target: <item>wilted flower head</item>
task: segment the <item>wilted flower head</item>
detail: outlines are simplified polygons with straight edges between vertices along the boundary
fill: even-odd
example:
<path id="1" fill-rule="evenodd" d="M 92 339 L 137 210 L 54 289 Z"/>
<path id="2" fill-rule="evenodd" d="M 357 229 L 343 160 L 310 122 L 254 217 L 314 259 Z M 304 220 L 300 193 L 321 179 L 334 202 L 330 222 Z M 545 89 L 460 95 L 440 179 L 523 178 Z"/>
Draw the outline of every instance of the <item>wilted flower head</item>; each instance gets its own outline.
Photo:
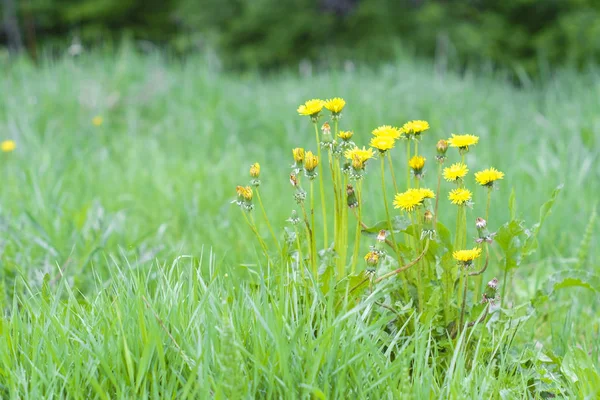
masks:
<path id="1" fill-rule="evenodd" d="M 313 117 L 313 118 L 318 116 L 325 104 L 324 100 L 316 99 L 312 99 L 307 101 L 303 104 L 298 107 L 297 111 L 300 115 Z"/>
<path id="2" fill-rule="evenodd" d="M 504 173 L 501 172 L 492 167 L 475 173 L 475 178 L 477 183 L 482 186 L 491 187 L 494 185 L 495 181 L 500 180 L 504 178 Z"/>
<path id="3" fill-rule="evenodd" d="M 386 152 L 388 150 L 392 149 L 394 146 L 395 140 L 393 137 L 389 136 L 376 136 L 372 138 L 370 142 L 370 146 L 377 149 L 378 150 L 382 153 Z"/>
<path id="4" fill-rule="evenodd" d="M 402 134 L 401 130 L 395 127 L 393 127 L 389 125 L 383 125 L 373 130 L 372 133 L 375 136 L 386 136 L 391 137 L 394 139 L 399 139 Z"/>
<path id="5" fill-rule="evenodd" d="M 466 164 L 462 163 L 456 163 L 448 167 L 443 169 L 443 175 L 446 180 L 450 182 L 455 182 L 463 178 L 467 174 L 469 170 Z"/>
<path id="6" fill-rule="evenodd" d="M 324 134 L 329 134 L 331 131 L 330 123 L 326 122 L 322 125 L 321 130 L 322 130 Z"/>
<path id="7" fill-rule="evenodd" d="M 11 140 L 5 140 L 0 143 L 0 147 L 3 153 L 4 152 L 11 152 L 15 150 L 16 146 L 16 145 L 15 141 Z"/>
<path id="8" fill-rule="evenodd" d="M 376 240 L 379 242 L 384 242 L 386 238 L 387 234 L 386 230 L 380 230 L 377 236 Z"/>
<path id="9" fill-rule="evenodd" d="M 477 229 L 482 229 L 486 227 L 487 225 L 487 224 L 486 220 L 480 217 L 477 217 L 476 220 L 476 225 Z"/>
<path id="10" fill-rule="evenodd" d="M 449 193 L 449 200 L 451 200 L 452 204 L 461 205 L 463 205 L 470 201 L 472 197 L 472 193 L 467 189 L 462 188 L 458 188 L 453 190 Z"/>
<path id="11" fill-rule="evenodd" d="M 427 223 L 432 221 L 433 219 L 433 214 L 430 210 L 426 210 L 423 215 L 423 221 Z"/>
<path id="12" fill-rule="evenodd" d="M 467 134 L 460 135 L 452 134 L 452 137 L 448 139 L 448 144 L 449 142 L 450 147 L 454 147 L 459 148 L 460 151 L 468 151 L 470 146 L 477 144 L 479 140 L 478 136 Z"/>
<path id="13" fill-rule="evenodd" d="M 468 266 L 472 264 L 473 260 L 480 256 L 482 251 L 481 248 L 475 248 L 470 250 L 460 250 L 452 252 L 453 258 L 465 266 Z"/>
<path id="14" fill-rule="evenodd" d="M 247 201 L 251 201 L 253 196 L 252 188 L 248 186 L 245 187 L 241 186 L 237 186 L 236 188 L 236 192 L 239 198 L 240 198 Z"/>
<path id="15" fill-rule="evenodd" d="M 344 99 L 337 97 L 335 97 L 337 98 L 329 99 L 325 102 L 324 107 L 335 115 L 338 115 L 343 109 L 346 103 Z"/>
<path id="16" fill-rule="evenodd" d="M 358 200 L 354 189 L 352 185 L 348 184 L 346 188 L 347 202 L 347 206 L 350 208 L 354 208 L 358 206 Z"/>

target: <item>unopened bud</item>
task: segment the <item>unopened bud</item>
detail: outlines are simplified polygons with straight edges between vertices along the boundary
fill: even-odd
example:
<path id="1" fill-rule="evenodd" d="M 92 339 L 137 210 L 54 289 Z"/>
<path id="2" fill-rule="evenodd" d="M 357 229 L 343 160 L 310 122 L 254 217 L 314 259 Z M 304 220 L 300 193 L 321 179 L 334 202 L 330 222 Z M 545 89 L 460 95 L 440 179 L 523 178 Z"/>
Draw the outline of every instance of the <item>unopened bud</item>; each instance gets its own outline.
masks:
<path id="1" fill-rule="evenodd" d="M 293 187 L 297 187 L 298 185 L 298 180 L 295 174 L 293 173 L 291 173 L 290 176 L 290 182 Z"/>
<path id="2" fill-rule="evenodd" d="M 476 221 L 476 225 L 477 229 L 481 230 L 482 229 L 486 228 L 487 224 L 486 220 L 482 219 L 484 218 L 477 217 Z"/>
<path id="3" fill-rule="evenodd" d="M 369 267 L 376 267 L 379 262 L 379 255 L 378 253 L 374 251 L 370 251 L 370 252 L 366 254 L 365 259 L 366 262 Z"/>
<path id="4" fill-rule="evenodd" d="M 358 206 L 358 202 L 356 194 L 352 185 L 348 184 L 346 189 L 347 199 L 347 204 L 349 208 L 354 208 Z"/>
<path id="5" fill-rule="evenodd" d="M 323 133 L 327 135 L 330 134 L 331 130 L 330 126 L 328 122 L 326 122 L 322 125 L 321 129 L 323 132 Z"/>
<path id="6" fill-rule="evenodd" d="M 295 148 L 291 151 L 293 152 L 293 157 L 295 162 L 301 164 L 303 163 L 305 155 L 305 152 L 303 148 Z"/>
<path id="7" fill-rule="evenodd" d="M 448 148 L 448 144 L 447 141 L 442 139 L 437 142 L 436 147 L 437 153 L 440 155 L 444 155 L 446 152 Z"/>
<path id="8" fill-rule="evenodd" d="M 433 213 L 431 211 L 427 210 L 426 210 L 423 216 L 425 222 L 427 223 L 432 221 L 433 219 Z"/>
<path id="9" fill-rule="evenodd" d="M 380 242 L 384 242 L 386 240 L 387 232 L 384 230 L 380 230 L 377 236 L 377 241 Z"/>

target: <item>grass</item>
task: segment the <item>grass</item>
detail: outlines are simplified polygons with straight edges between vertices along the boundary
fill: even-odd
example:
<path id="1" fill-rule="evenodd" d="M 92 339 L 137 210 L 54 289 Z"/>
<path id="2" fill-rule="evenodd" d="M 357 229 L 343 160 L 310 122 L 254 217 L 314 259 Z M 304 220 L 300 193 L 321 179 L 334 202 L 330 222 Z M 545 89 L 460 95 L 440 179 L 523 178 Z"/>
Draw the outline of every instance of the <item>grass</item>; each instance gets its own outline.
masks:
<path id="1" fill-rule="evenodd" d="M 508 219 L 508 200 L 512 188 L 518 199 L 518 214 L 532 225 L 543 202 L 560 182 L 566 185 L 540 235 L 540 249 L 517 269 L 506 299 L 510 305 L 526 304 L 556 271 L 574 267 L 598 274 L 600 267 L 597 230 L 590 221 L 600 189 L 600 70 L 562 71 L 544 84 L 525 83 L 519 89 L 488 73 L 458 75 L 437 71 L 432 64 L 403 61 L 374 70 L 328 71 L 305 77 L 289 72 L 268 77 L 226 75 L 208 61 L 197 59 L 181 63 L 152 55 L 141 56 L 125 49 L 114 55 L 94 53 L 76 60 L 65 58 L 35 67 L 23 60 L 1 66 L 0 136 L 17 140 L 16 152 L 1 155 L 0 228 L 0 398 L 71 398 L 348 398 L 526 398 L 536 396 L 533 386 L 548 387 L 571 399 L 599 396 L 598 297 L 592 290 L 574 288 L 554 295 L 543 310 L 501 328 L 489 342 L 496 357 L 490 362 L 479 349 L 470 360 L 460 350 L 467 337 L 457 340 L 452 354 L 439 354 L 427 328 L 409 318 L 409 325 L 395 332 L 384 329 L 394 316 L 374 320 L 368 316 L 377 301 L 372 295 L 355 308 L 339 315 L 327 297 L 307 301 L 277 277 L 286 266 L 261 264 L 260 250 L 237 207 L 231 204 L 236 184 L 246 184 L 249 164 L 261 162 L 261 194 L 271 221 L 280 232 L 292 210 L 288 176 L 292 147 L 313 144 L 310 123 L 296 115 L 296 106 L 309 97 L 342 96 L 349 104 L 340 127 L 353 129 L 362 145 L 373 127 L 422 117 L 430 122 L 429 155 L 436 141 L 456 131 L 480 134 L 482 143 L 468 155 L 468 162 L 481 167 L 494 165 L 508 175 L 492 201 L 496 225 Z M 372 204 L 379 204 L 379 190 L 364 193 L 366 221 L 385 219 Z M 448 374 L 440 374 L 436 360 L 449 360 Z M 486 273 L 487 281 L 501 272 L 492 264 Z M 96 114 L 104 118 L 99 128 L 90 122 Z M 266 241 L 270 238 L 266 225 L 258 225 Z"/>

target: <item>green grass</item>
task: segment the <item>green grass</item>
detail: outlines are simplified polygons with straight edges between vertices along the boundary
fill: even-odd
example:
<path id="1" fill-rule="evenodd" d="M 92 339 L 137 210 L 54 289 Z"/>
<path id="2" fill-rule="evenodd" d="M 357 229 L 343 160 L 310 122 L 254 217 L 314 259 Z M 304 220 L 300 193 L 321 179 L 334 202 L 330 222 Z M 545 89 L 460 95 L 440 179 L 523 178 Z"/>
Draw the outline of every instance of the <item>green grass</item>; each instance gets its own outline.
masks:
<path id="1" fill-rule="evenodd" d="M 124 50 L 116 55 L 96 53 L 77 60 L 63 59 L 36 67 L 24 61 L 0 65 L 0 137 L 17 140 L 17 151 L 1 155 L 0 228 L 0 398 L 209 398 L 409 398 L 529 398 L 546 370 L 547 385 L 574 399 L 599 396 L 598 296 L 589 289 L 570 289 L 559 293 L 516 330 L 509 324 L 496 331 L 489 342 L 495 357 L 491 363 L 479 347 L 472 359 L 459 350 L 440 355 L 427 328 L 412 318 L 405 329 L 391 332 L 384 327 L 394 318 L 369 319 L 375 300 L 372 295 L 351 311 L 340 314 L 326 297 L 307 302 L 287 283 L 278 279 L 286 265 L 265 266 L 261 261 L 260 250 L 237 207 L 231 204 L 236 184 L 246 184 L 249 164 L 258 160 L 263 167 L 261 193 L 271 220 L 280 232 L 294 205 L 288 177 L 292 146 L 314 147 L 309 121 L 296 115 L 296 106 L 307 98 L 341 96 L 349 102 L 340 127 L 354 129 L 357 143 L 366 144 L 371 128 L 418 118 L 428 120 L 432 126 L 422 144 L 432 160 L 435 141 L 457 131 L 481 135 L 481 142 L 467 157 L 472 170 L 492 165 L 507 173 L 500 190 L 493 195 L 491 229 L 508 219 L 508 198 L 513 187 L 518 198 L 518 215 L 533 224 L 540 206 L 560 182 L 566 185 L 540 235 L 540 249 L 517 269 L 506 299 L 513 305 L 525 304 L 555 271 L 574 268 L 600 273 L 598 228 L 589 223 L 600 192 L 600 71 L 594 69 L 578 74 L 565 70 L 544 84 L 526 83 L 519 89 L 487 73 L 457 75 L 435 71 L 434 65 L 404 61 L 374 70 L 330 71 L 304 77 L 290 72 L 268 77 L 227 75 L 203 59 L 190 60 L 183 64 Z M 367 221 L 384 220 L 376 178 L 371 191 L 364 195 Z M 440 374 L 436 359 L 452 363 L 446 374 Z M 499 266 L 490 264 L 485 279 L 500 275 Z M 476 199 L 470 221 L 482 210 L 483 200 Z M 104 125 L 93 127 L 91 118 L 102 114 Z M 265 241 L 269 239 L 266 226 L 260 225 Z M 454 211 L 442 201 L 444 215 Z"/>

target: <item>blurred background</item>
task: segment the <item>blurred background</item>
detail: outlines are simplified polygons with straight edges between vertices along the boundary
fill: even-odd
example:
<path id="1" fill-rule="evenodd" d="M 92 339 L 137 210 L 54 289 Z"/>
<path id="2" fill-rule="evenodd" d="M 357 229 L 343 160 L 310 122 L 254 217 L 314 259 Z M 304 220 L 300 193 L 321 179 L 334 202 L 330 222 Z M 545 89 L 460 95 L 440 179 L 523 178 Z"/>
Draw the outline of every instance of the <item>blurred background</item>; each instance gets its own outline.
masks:
<path id="1" fill-rule="evenodd" d="M 555 66 L 581 67 L 600 58 L 600 0 L 246 0 L 0 0 L 2 16 L 0 24 L 0 44 L 11 51 L 26 50 L 35 60 L 41 48 L 64 51 L 65 44 L 71 45 L 70 51 L 75 54 L 88 46 L 114 44 L 125 38 L 133 38 L 141 49 L 166 48 L 180 55 L 214 50 L 226 68 L 271 70 L 283 66 L 295 66 L 304 61 L 328 65 L 356 61 L 374 63 L 396 58 L 405 53 L 412 56 L 431 57 L 458 68 L 484 63 L 534 77 Z"/>

